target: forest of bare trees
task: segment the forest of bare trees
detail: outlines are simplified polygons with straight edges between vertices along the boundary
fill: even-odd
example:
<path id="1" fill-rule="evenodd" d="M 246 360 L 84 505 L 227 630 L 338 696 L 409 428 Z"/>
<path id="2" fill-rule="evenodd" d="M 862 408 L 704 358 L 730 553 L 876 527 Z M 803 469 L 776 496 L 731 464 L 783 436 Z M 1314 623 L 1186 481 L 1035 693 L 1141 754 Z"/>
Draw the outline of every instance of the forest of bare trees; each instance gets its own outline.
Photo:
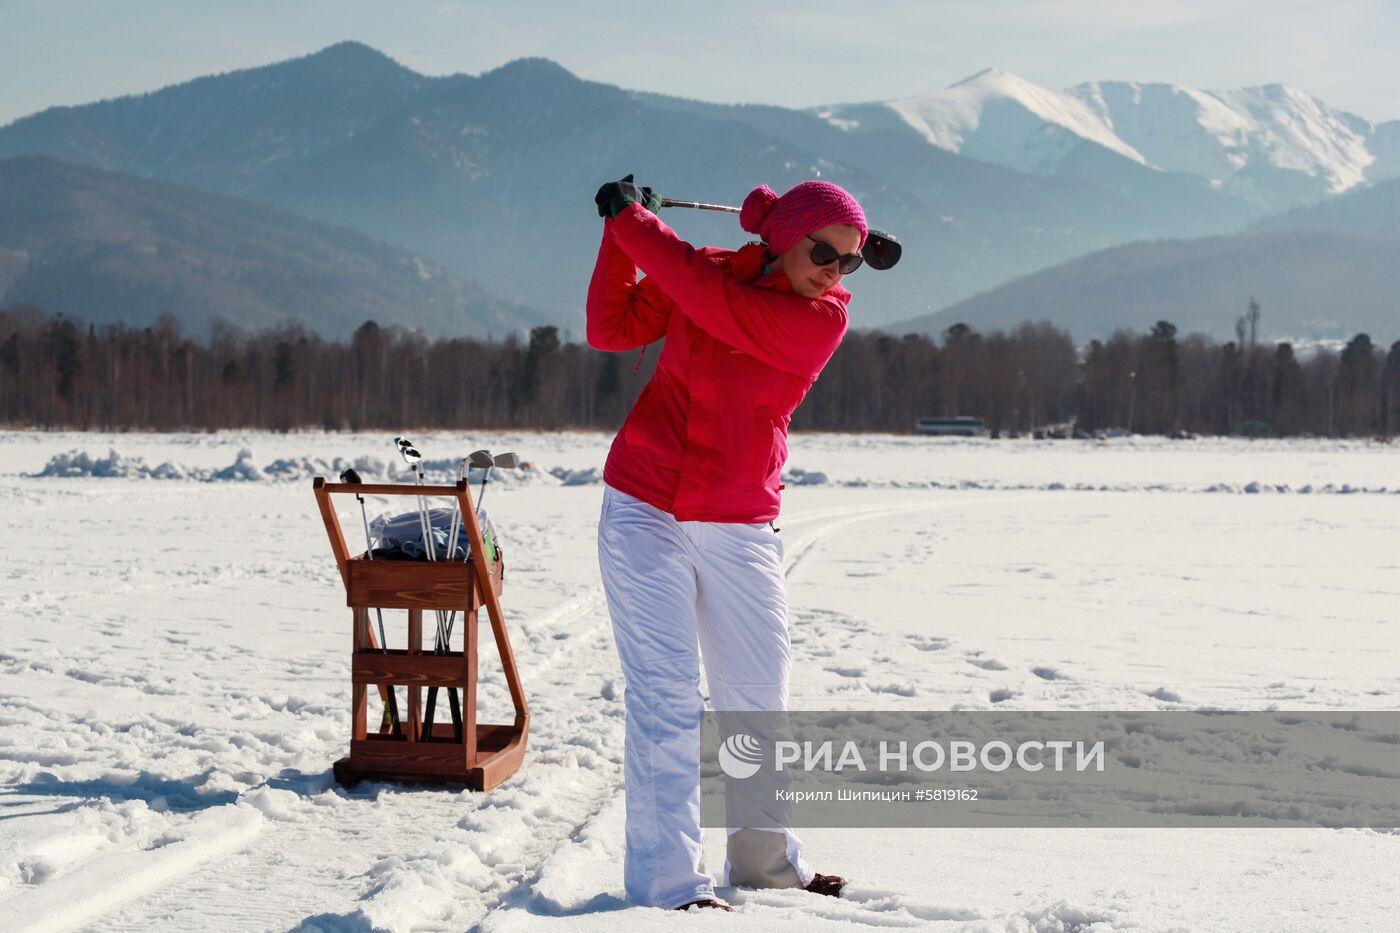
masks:
<path id="1" fill-rule="evenodd" d="M 187 337 L 170 317 L 149 328 L 114 325 L 95 327 L 30 306 L 0 311 L 0 425 L 29 428 L 175 431 L 238 428 L 412 429 L 615 428 L 649 375 L 658 353 L 607 354 L 561 338 L 555 327 L 537 327 L 526 341 L 428 340 L 413 332 L 365 322 L 348 343 L 327 340 L 293 327 L 250 334 L 220 323 L 206 340 Z M 1253 339 L 1258 315 L 1225 344 L 1200 335 L 1179 336 L 1169 321 L 1076 348 L 1069 334 L 1044 322 L 983 334 L 957 323 L 935 341 L 924 336 L 850 332 L 793 420 L 794 429 L 909 432 L 917 417 L 960 414 L 983 417 L 995 431 L 1024 431 L 1073 421 L 1084 431 L 1115 428 L 1144 433 L 1390 436 L 1400 424 L 1400 340 L 1385 347 L 1358 333 L 1341 349 L 1298 354 L 1288 343 L 1266 344 Z"/>

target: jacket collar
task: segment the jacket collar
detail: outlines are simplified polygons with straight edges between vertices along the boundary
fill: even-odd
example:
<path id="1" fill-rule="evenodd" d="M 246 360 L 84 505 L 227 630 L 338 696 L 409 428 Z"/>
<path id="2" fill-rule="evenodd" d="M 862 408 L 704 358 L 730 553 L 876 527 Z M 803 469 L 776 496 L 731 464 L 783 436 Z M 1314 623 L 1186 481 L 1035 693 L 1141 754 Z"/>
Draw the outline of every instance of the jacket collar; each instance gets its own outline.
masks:
<path id="1" fill-rule="evenodd" d="M 740 282 L 781 291 L 793 291 L 785 274 L 777 271 L 768 272 L 766 268 L 766 248 L 760 243 L 748 243 L 729 256 L 729 266 L 732 273 Z"/>
<path id="2" fill-rule="evenodd" d="M 753 242 L 745 245 L 733 252 L 713 251 L 714 257 L 727 264 L 732 274 L 742 283 L 781 292 L 792 293 L 793 289 L 785 273 L 778 271 L 767 271 L 766 260 L 766 249 L 762 243 Z M 824 297 L 837 298 L 843 305 L 850 303 L 850 293 L 840 284 L 825 292 Z"/>

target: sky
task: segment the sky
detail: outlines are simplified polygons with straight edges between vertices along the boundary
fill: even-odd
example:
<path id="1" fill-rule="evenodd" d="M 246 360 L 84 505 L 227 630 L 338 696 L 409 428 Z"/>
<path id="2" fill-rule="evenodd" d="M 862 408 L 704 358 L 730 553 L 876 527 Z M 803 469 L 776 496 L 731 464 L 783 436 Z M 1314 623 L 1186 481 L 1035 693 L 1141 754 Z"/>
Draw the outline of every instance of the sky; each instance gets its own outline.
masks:
<path id="1" fill-rule="evenodd" d="M 1208 90 L 1287 82 L 1330 104 L 1377 122 L 1400 118 L 1400 69 L 1393 58 L 1400 45 L 1400 0 L 933 0 L 871 4 L 822 0 L 760 3 L 713 0 L 703 3 L 415 0 L 0 0 L 0 125 L 41 109 L 146 91 L 204 75 L 299 57 L 344 39 L 359 39 L 423 74 L 480 73 L 520 57 L 548 56 L 582 78 L 709 101 L 767 103 L 797 107 L 892 98 L 936 91 L 993 64 L 1052 89 L 1092 80 L 1162 81 Z"/>

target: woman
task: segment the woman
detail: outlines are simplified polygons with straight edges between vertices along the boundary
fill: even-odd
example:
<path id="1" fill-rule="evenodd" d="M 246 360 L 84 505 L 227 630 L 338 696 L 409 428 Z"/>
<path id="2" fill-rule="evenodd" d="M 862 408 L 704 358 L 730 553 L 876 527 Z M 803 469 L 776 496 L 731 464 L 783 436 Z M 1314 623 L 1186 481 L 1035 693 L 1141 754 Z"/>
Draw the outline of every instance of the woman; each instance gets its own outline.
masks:
<path id="1" fill-rule="evenodd" d="M 587 301 L 587 342 L 599 350 L 625 351 L 666 338 L 658 364 L 610 448 L 598 538 L 600 566 L 626 686 L 626 890 L 633 903 L 666 908 L 730 907 L 716 898 L 702 859 L 699 780 L 700 730 L 703 711 L 699 666 L 702 654 L 715 710 L 785 710 L 790 654 L 778 516 L 789 419 L 845 335 L 850 294 L 839 285 L 843 275 L 858 268 L 868 225 L 854 197 L 830 182 L 806 181 L 779 197 L 764 185 L 747 196 L 739 218 L 742 228 L 763 238 L 736 251 L 692 248 L 654 215 L 660 199 L 628 178 L 601 187 L 595 200 L 606 223 Z M 723 883 L 756 887 L 798 887 L 836 897 L 845 880 L 812 872 L 802 858 L 800 841 L 790 830 L 730 829 Z"/>

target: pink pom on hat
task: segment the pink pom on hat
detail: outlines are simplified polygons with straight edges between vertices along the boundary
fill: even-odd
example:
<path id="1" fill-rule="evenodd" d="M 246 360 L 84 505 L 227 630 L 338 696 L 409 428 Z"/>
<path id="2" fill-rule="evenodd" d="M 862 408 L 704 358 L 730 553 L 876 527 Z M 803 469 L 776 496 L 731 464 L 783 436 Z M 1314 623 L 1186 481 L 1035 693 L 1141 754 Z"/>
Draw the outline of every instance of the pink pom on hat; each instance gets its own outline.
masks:
<path id="1" fill-rule="evenodd" d="M 739 220 L 743 230 L 760 236 L 774 256 L 784 253 L 811 232 L 833 224 L 846 224 L 859 230 L 863 247 L 868 231 L 867 222 L 862 208 L 854 197 L 837 185 L 821 181 L 808 181 L 796 185 L 780 197 L 764 184 L 751 191 L 742 204 Z"/>

